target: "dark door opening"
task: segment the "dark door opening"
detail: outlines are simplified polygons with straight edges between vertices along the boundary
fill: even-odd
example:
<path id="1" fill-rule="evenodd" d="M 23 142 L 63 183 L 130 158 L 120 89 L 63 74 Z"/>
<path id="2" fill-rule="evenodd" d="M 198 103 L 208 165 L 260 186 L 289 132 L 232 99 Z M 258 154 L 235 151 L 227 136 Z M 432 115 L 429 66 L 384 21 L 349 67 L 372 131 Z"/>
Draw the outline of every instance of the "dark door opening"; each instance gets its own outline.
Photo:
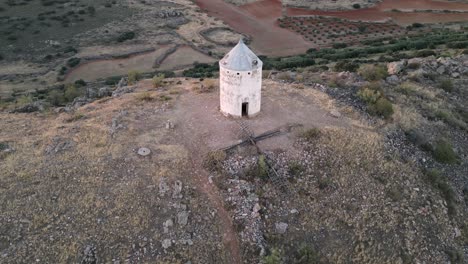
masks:
<path id="1" fill-rule="evenodd" d="M 246 102 L 247 103 L 242 103 L 242 116 L 248 116 L 248 103 Z"/>

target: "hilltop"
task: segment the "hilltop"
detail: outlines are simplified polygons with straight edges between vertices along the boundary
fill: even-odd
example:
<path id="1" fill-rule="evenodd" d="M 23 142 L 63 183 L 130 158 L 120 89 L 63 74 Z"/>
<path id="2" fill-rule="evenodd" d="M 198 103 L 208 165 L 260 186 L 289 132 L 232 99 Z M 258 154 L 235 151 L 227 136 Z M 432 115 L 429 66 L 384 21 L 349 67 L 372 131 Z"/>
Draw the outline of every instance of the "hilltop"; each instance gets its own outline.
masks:
<path id="1" fill-rule="evenodd" d="M 77 100 L 65 107 L 30 113 L 0 113 L 1 169 L 1 197 L 5 202 L 1 222 L 5 222 L 0 250 L 4 259 L 11 261 L 79 262 L 84 263 L 123 261 L 222 263 L 261 261 L 284 261 L 288 263 L 332 262 L 343 263 L 351 259 L 360 262 L 396 262 L 462 263 L 467 242 L 466 203 L 467 165 L 466 110 L 462 103 L 466 98 L 466 54 L 451 59 L 423 58 L 388 65 L 388 70 L 397 70 L 390 77 L 377 66 L 362 65 L 360 73 L 323 71 L 307 68 L 294 72 L 271 72 L 264 81 L 262 111 L 259 116 L 241 121 L 256 135 L 282 127 L 285 133 L 257 142 L 264 155 L 258 155 L 252 146 L 246 145 L 227 151 L 219 151 L 243 139 L 238 121 L 224 117 L 218 111 L 217 79 L 166 78 L 157 80 L 143 79 L 127 84 L 125 77 L 117 87 L 109 87 L 109 95 Z M 272 163 L 285 185 L 279 186 L 268 179 L 265 161 Z M 141 148 L 148 148 L 151 154 L 141 152 Z M 436 73 L 445 64 L 446 72 Z M 461 71 L 460 78 L 449 77 Z"/>

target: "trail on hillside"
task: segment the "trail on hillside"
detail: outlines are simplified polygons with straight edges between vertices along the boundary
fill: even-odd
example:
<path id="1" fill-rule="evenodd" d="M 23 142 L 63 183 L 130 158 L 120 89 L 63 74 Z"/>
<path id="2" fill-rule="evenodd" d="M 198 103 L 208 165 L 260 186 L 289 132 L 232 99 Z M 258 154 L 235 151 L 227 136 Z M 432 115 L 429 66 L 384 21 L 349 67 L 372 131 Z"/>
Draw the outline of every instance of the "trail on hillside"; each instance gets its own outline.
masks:
<path id="1" fill-rule="evenodd" d="M 203 135 L 198 130 L 196 124 L 196 120 L 191 120 L 186 113 L 180 113 L 176 115 L 182 120 L 178 120 L 177 125 L 177 130 L 180 131 L 179 136 L 179 142 L 184 145 L 189 152 L 189 164 L 191 165 L 190 178 L 196 187 L 198 191 L 206 195 L 211 206 L 215 208 L 220 221 L 221 227 L 223 234 L 222 241 L 229 254 L 229 263 L 238 264 L 242 263 L 240 251 L 240 243 L 236 232 L 234 229 L 232 220 L 229 212 L 225 209 L 222 195 L 216 185 L 208 181 L 210 175 L 203 165 L 203 160 L 206 154 L 210 151 L 203 139 Z"/>

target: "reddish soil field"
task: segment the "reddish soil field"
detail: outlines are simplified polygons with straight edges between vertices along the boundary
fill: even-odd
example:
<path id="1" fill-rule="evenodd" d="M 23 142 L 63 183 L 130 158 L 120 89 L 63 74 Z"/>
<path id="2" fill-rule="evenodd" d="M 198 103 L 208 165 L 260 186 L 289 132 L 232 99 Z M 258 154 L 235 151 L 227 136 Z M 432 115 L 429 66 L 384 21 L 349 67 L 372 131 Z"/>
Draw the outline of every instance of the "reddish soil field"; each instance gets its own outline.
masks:
<path id="1" fill-rule="evenodd" d="M 397 23 L 401 25 L 408 25 L 416 22 L 423 23 L 451 22 L 462 21 L 468 21 L 468 13 L 446 13 L 414 12 L 391 12 L 392 8 L 403 11 L 424 10 L 435 10 L 468 11 L 468 4 L 452 2 L 446 2 L 426 0 L 387 0 L 371 8 L 343 11 L 332 11 L 310 10 L 299 8 L 288 8 L 286 13 L 290 16 L 301 16 L 308 15 L 331 16 L 352 20 L 371 21 L 384 21 L 392 19 Z"/>
<path id="2" fill-rule="evenodd" d="M 253 5 L 250 9 L 263 14 L 263 18 L 257 18 L 253 15 L 240 8 L 220 0 L 196 0 L 195 2 L 201 9 L 214 16 L 222 20 L 228 24 L 235 30 L 248 35 L 253 38 L 251 45 L 254 50 L 261 55 L 278 56 L 284 56 L 297 54 L 305 52 L 311 45 L 299 35 L 285 29 L 278 27 L 267 11 L 276 9 L 279 2 L 270 0 L 268 6 Z M 264 8 L 266 12 L 259 12 Z"/>
<path id="3" fill-rule="evenodd" d="M 275 22 L 277 18 L 281 17 L 281 2 L 278 0 L 262 0 L 260 1 L 255 2 L 248 4 L 247 4 L 240 6 L 241 9 L 247 12 L 256 18 L 265 21 L 271 21 Z"/>

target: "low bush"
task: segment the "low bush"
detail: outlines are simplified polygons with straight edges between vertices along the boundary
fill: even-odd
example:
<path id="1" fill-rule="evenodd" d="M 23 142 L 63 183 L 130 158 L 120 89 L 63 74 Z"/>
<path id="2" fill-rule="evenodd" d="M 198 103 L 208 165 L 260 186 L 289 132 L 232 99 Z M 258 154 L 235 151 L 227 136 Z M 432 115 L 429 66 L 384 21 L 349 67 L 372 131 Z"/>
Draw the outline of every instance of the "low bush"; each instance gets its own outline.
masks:
<path id="1" fill-rule="evenodd" d="M 141 77 L 141 73 L 137 71 L 133 70 L 134 71 L 129 71 L 128 74 L 128 84 L 130 85 L 134 85 Z"/>
<path id="2" fill-rule="evenodd" d="M 458 157 L 453 148 L 452 144 L 446 140 L 444 139 L 439 139 L 435 144 L 433 148 L 432 154 L 435 159 L 441 163 L 452 164 L 456 163 L 458 161 Z"/>
<path id="3" fill-rule="evenodd" d="M 310 246 L 303 244 L 298 248 L 294 257 L 294 264 L 307 264 L 320 263 L 320 259 L 318 254 L 316 250 L 311 246 Z"/>
<path id="4" fill-rule="evenodd" d="M 16 99 L 16 105 L 19 106 L 24 106 L 28 104 L 30 104 L 34 101 L 33 100 L 32 96 L 23 95 L 21 96 L 20 97 Z"/>
<path id="5" fill-rule="evenodd" d="M 157 88 L 161 86 L 163 82 L 164 78 L 165 80 L 165 75 L 161 73 L 162 74 L 158 74 L 154 76 L 153 75 L 152 82 L 153 88 Z"/>
<path id="6" fill-rule="evenodd" d="M 80 79 L 78 80 L 77 80 L 74 82 L 75 86 L 79 88 L 79 87 L 83 87 L 87 85 L 87 84 L 84 80 Z"/>
<path id="7" fill-rule="evenodd" d="M 85 117 L 85 115 L 81 113 L 77 112 L 76 112 L 72 114 L 73 115 L 66 119 L 65 118 L 65 122 L 69 123 L 77 121 Z"/>
<path id="8" fill-rule="evenodd" d="M 391 102 L 385 98 L 382 97 L 378 99 L 375 104 L 369 106 L 370 112 L 381 116 L 385 118 L 386 119 L 390 118 L 393 115 L 394 111 L 393 106 Z"/>
<path id="9" fill-rule="evenodd" d="M 207 154 L 204 159 L 203 162 L 204 167 L 210 171 L 218 171 L 218 172 L 222 170 L 222 162 L 226 159 L 227 155 L 224 151 L 217 150 L 219 151 L 212 151 Z"/>
<path id="10" fill-rule="evenodd" d="M 305 140 L 310 142 L 319 137 L 321 133 L 319 129 L 317 128 L 310 128 L 312 129 L 307 129 L 301 132 L 300 136 L 305 139 Z"/>
<path id="11" fill-rule="evenodd" d="M 256 163 L 251 165 L 246 171 L 245 176 L 248 179 L 261 178 L 259 179 L 267 180 L 268 178 L 268 166 L 266 161 L 266 157 L 263 155 L 259 155 Z"/>
<path id="12" fill-rule="evenodd" d="M 75 67 L 76 66 L 80 63 L 81 59 L 79 58 L 73 57 L 75 58 L 71 58 L 67 61 L 67 65 L 71 68 Z"/>
<path id="13" fill-rule="evenodd" d="M 132 32 L 125 32 L 119 35 L 117 39 L 118 42 L 125 42 L 123 41 L 134 39 L 136 35 L 135 33 L 131 31 Z"/>
<path id="14" fill-rule="evenodd" d="M 387 77 L 388 75 L 387 69 L 385 65 L 364 65 L 359 68 L 358 72 L 362 77 L 368 81 L 376 81 L 381 80 Z"/>
<path id="15" fill-rule="evenodd" d="M 429 184 L 440 192 L 442 196 L 445 200 L 447 204 L 447 207 L 449 215 L 454 216 L 456 213 L 456 196 L 453 190 L 449 184 L 448 183 L 445 177 L 441 175 L 440 171 L 439 171 L 435 169 L 430 169 L 432 170 L 425 170 L 424 173 Z"/>
<path id="16" fill-rule="evenodd" d="M 106 78 L 105 83 L 107 85 L 117 85 L 121 79 L 123 77 L 119 76 L 114 76 Z"/>
<path id="17" fill-rule="evenodd" d="M 368 104 L 375 104 L 377 101 L 382 95 L 380 91 L 375 89 L 370 88 L 369 86 L 366 86 L 364 87 L 358 91 L 358 94 L 357 94 L 359 98 Z"/>
<path id="18" fill-rule="evenodd" d="M 146 91 L 146 92 L 139 93 L 135 95 L 135 98 L 140 101 L 152 101 L 154 99 L 151 94 L 151 93 Z"/>
<path id="19" fill-rule="evenodd" d="M 447 92 L 452 92 L 454 89 L 453 81 L 450 79 L 446 78 L 439 80 L 438 87 L 440 88 Z"/>
<path id="20" fill-rule="evenodd" d="M 354 62 L 348 61 L 340 61 L 336 63 L 334 67 L 334 70 L 338 72 L 343 71 L 356 72 L 359 68 L 359 64 Z"/>
<path id="21" fill-rule="evenodd" d="M 64 97 L 67 102 L 71 102 L 77 97 L 81 96 L 82 94 L 80 90 L 73 84 L 69 84 L 65 86 Z"/>
<path id="22" fill-rule="evenodd" d="M 304 168 L 299 162 L 295 161 L 290 161 L 288 164 L 288 171 L 291 176 L 300 176 L 300 174 L 304 172 L 305 169 Z"/>
<path id="23" fill-rule="evenodd" d="M 267 264 L 280 264 L 282 263 L 282 259 L 283 257 L 281 252 L 279 249 L 273 248 L 270 253 L 269 255 L 263 256 L 262 263 Z"/>

